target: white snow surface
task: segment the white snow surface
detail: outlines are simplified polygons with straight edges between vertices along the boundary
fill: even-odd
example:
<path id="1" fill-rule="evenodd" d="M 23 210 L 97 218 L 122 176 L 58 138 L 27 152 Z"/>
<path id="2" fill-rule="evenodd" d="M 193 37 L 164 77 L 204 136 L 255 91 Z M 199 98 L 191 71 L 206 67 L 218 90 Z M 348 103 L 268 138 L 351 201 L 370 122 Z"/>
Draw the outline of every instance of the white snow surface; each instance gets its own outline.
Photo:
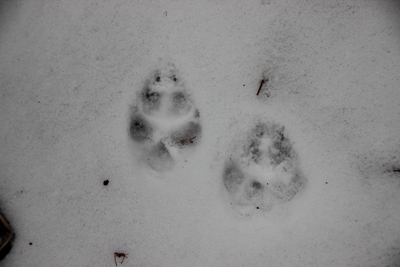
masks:
<path id="1" fill-rule="evenodd" d="M 113 252 L 129 254 L 121 266 L 400 266 L 400 173 L 392 170 L 400 170 L 400 25 L 398 1 L 205 1 L 82 1 L 18 0 L 0 2 L 0 182 L 0 207 L 16 234 L 11 252 L 0 262 L 0 266 L 115 266 Z M 231 204 L 233 200 L 224 183 L 224 170 L 235 146 L 248 139 L 249 133 L 259 121 L 283 125 L 297 159 L 297 166 L 307 182 L 291 200 L 276 204 L 269 210 Z M 146 161 L 146 145 L 135 143 L 129 133 L 132 108 L 151 74 L 166 67 L 173 65 L 181 80 L 180 84 L 200 114 L 201 136 L 191 148 L 171 148 L 170 169 L 152 168 Z M 259 95 L 255 95 L 263 78 L 268 78 Z M 107 187 L 102 184 L 107 178 L 110 182 Z M 165 114 L 164 126 L 170 122 Z"/>

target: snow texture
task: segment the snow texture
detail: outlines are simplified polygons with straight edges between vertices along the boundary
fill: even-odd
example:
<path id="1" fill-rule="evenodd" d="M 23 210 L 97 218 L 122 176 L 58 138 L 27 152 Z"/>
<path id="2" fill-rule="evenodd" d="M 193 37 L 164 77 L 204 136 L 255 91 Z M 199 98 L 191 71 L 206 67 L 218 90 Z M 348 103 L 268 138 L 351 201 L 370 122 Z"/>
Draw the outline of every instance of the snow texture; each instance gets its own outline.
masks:
<path id="1" fill-rule="evenodd" d="M 138 143 L 143 143 L 142 148 L 144 157 L 151 168 L 155 170 L 162 171 L 168 170 L 172 168 L 175 161 L 171 151 L 173 148 L 182 149 L 196 145 L 201 138 L 201 125 L 199 112 L 195 107 L 190 98 L 180 77 L 172 64 L 169 64 L 162 69 L 155 71 L 151 76 L 137 97 L 137 103 L 132 108 L 131 120 L 129 130 L 132 140 Z"/>
<path id="2" fill-rule="evenodd" d="M 15 233 L 13 247 L 0 266 L 24 267 L 91 266 L 115 266 L 114 252 L 129 254 L 121 266 L 388 266 L 400 266 L 400 104 L 400 26 L 398 1 L 302 1 L 270 0 L 230 1 L 91 1 L 16 0 L 0 2 L 0 208 Z"/>
<path id="3" fill-rule="evenodd" d="M 252 206 L 257 209 L 268 211 L 275 205 L 292 199 L 306 182 L 306 178 L 304 178 L 299 169 L 296 154 L 289 140 L 284 133 L 284 127 L 274 123 L 257 123 L 255 127 L 250 131 L 249 136 L 246 140 L 236 143 L 240 144 L 232 154 L 226 164 L 223 176 L 224 185 L 232 197 L 232 201 L 237 205 L 242 206 Z"/>

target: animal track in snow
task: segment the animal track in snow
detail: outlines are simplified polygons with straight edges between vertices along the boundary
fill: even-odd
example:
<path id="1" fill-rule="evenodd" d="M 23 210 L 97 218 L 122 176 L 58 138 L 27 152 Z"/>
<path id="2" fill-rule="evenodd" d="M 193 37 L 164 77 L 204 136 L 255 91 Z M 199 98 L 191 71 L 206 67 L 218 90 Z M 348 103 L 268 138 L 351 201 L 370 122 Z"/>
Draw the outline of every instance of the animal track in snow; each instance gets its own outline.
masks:
<path id="1" fill-rule="evenodd" d="M 201 137 L 201 130 L 200 113 L 195 107 L 174 67 L 171 67 L 154 72 L 146 83 L 143 89 L 138 93 L 136 103 L 132 109 L 129 130 L 130 136 L 132 140 L 141 146 L 147 161 L 150 167 L 158 171 L 171 169 L 175 163 L 175 159 L 183 150 L 196 145 Z"/>
<path id="2" fill-rule="evenodd" d="M 244 207 L 254 206 L 255 209 L 270 210 L 274 205 L 289 201 L 297 194 L 306 183 L 306 179 L 299 170 L 296 155 L 289 140 L 284 134 L 284 127 L 274 123 L 258 123 L 250 133 L 246 141 L 238 144 L 234 150 L 231 157 L 226 163 L 223 175 L 223 182 L 232 199 L 232 204 L 239 208 Z"/>

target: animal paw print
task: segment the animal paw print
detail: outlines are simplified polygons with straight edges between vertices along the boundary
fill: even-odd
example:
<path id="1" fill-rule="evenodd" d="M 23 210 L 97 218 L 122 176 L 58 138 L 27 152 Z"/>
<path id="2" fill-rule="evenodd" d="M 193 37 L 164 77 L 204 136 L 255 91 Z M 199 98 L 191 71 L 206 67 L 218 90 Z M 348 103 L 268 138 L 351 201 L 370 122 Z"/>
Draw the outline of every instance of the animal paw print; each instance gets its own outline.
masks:
<path id="1" fill-rule="evenodd" d="M 255 209 L 270 210 L 274 205 L 289 201 L 299 192 L 306 182 L 306 178 L 301 173 L 298 166 L 296 155 L 289 140 L 284 134 L 284 127 L 274 123 L 258 123 L 250 133 L 246 141 L 236 148 L 231 157 L 226 163 L 223 175 L 223 182 L 232 199 L 232 204 L 238 207 L 247 206 L 254 206 Z"/>
<path id="2" fill-rule="evenodd" d="M 132 108 L 129 133 L 132 140 L 136 143 L 141 145 L 149 166 L 158 171 L 171 169 L 175 162 L 175 158 L 180 151 L 196 145 L 199 141 L 201 137 L 201 130 L 200 113 L 195 107 L 174 67 L 169 67 L 167 69 L 156 71 L 146 83 L 143 89 L 138 93 L 136 105 Z"/>

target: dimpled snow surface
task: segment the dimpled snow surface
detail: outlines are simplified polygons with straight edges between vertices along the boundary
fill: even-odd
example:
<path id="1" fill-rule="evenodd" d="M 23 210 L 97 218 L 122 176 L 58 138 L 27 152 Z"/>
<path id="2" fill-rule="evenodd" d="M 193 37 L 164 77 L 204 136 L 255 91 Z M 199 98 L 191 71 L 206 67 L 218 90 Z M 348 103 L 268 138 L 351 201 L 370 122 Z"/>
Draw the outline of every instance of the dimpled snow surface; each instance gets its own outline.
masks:
<path id="1" fill-rule="evenodd" d="M 200 0 L 178 1 L 79 1 L 20 0 L 0 2 L 0 207 L 14 233 L 11 249 L 1 262 L 0 266 L 26 267 L 91 266 L 222 266 L 316 266 L 400 266 L 400 79 L 400 5 L 398 1 L 289 1 L 285 0 L 213 1 Z"/>

